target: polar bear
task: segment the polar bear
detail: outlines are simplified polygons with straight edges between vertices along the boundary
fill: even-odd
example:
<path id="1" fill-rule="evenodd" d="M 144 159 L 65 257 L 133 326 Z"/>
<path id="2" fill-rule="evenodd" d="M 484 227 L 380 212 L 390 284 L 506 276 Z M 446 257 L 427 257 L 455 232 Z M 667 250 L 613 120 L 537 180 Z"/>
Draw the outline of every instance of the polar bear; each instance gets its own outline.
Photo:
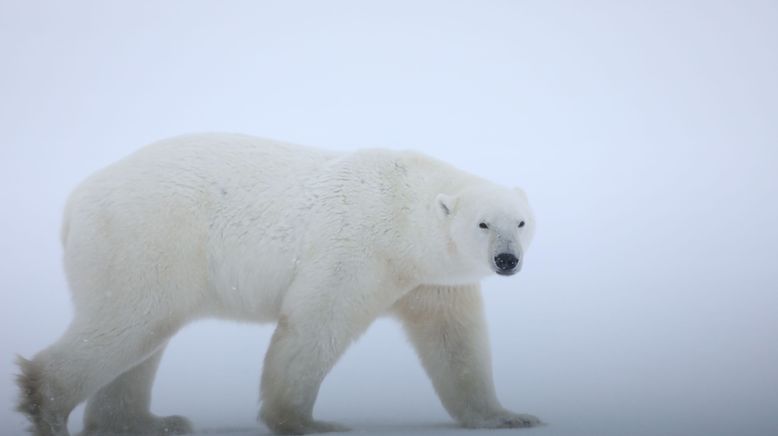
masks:
<path id="1" fill-rule="evenodd" d="M 341 425 L 312 419 L 312 409 L 322 380 L 350 344 L 380 315 L 391 314 L 400 319 L 447 412 L 463 426 L 472 428 L 525 427 L 540 423 L 535 416 L 512 413 L 501 406 L 495 394 L 479 282 L 489 274 L 511 275 L 519 271 L 536 225 L 524 193 L 516 188 L 504 188 L 418 153 L 376 149 L 340 153 L 234 134 L 199 134 L 165 140 L 146 147 L 89 177 L 72 193 L 66 205 L 62 235 L 65 268 L 74 304 L 74 318 L 62 338 L 29 360 L 19 358 L 20 411 L 27 415 L 37 436 L 66 436 L 68 414 L 86 399 L 84 434 L 183 434 L 191 431 L 191 423 L 181 416 L 157 417 L 149 409 L 152 380 L 168 340 L 185 324 L 207 316 L 277 324 L 263 365 L 260 419 L 277 434 L 299 434 L 347 430 Z"/>

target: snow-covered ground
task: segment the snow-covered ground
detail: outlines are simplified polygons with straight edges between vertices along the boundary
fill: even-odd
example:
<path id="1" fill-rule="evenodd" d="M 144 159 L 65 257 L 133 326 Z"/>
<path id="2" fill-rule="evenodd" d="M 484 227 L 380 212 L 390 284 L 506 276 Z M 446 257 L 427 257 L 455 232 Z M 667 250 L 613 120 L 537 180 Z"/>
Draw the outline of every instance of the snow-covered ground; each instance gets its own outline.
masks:
<path id="1" fill-rule="evenodd" d="M 338 421 L 355 428 L 352 434 L 507 434 L 555 436 L 770 436 L 778 434 L 778 256 L 778 80 L 778 8 L 773 1 L 464 1 L 303 2 L 207 1 L 60 2 L 36 0 L 0 2 L 0 318 L 0 435 L 21 435 L 26 422 L 12 410 L 16 390 L 12 382 L 14 352 L 28 357 L 56 339 L 68 322 L 71 309 L 60 262 L 59 231 L 61 209 L 70 190 L 88 174 L 154 139 L 192 131 L 237 131 L 330 148 L 387 147 L 417 149 L 504 184 L 524 186 L 538 217 L 538 232 L 521 274 L 511 279 L 491 278 L 484 285 L 497 391 L 506 408 L 539 415 L 549 425 L 529 430 L 469 431 L 453 428 L 396 322 L 380 319 L 344 356 L 322 386 L 315 412 L 318 419 Z M 255 423 L 260 367 L 273 327 L 208 321 L 190 326 L 172 341 L 158 374 L 153 408 L 156 413 L 188 415 L 202 434 L 240 436 L 268 433 Z M 71 428 L 79 430 L 82 410 L 73 414 Z"/>

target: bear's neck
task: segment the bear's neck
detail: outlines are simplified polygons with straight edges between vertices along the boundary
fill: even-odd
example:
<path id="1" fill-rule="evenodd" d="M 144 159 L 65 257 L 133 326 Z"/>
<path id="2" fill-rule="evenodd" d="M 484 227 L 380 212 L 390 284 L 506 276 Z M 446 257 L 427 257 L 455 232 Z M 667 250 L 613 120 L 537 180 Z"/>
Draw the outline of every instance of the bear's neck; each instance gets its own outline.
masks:
<path id="1" fill-rule="evenodd" d="M 447 230 L 440 217 L 436 198 L 440 194 L 456 195 L 468 187 L 487 182 L 481 178 L 460 170 L 446 163 L 415 152 L 398 152 L 395 159 L 403 169 L 401 182 L 396 183 L 394 197 L 402 200 L 403 210 L 395 210 L 396 213 L 405 215 L 403 220 L 408 226 L 403 233 L 403 241 L 397 241 L 399 246 L 393 252 L 402 253 L 396 261 L 412 277 L 411 281 L 420 284 L 470 284 L 478 282 L 483 277 L 472 274 L 473 267 L 466 265 L 455 243 L 450 237 Z M 392 227 L 396 223 L 389 223 Z"/>

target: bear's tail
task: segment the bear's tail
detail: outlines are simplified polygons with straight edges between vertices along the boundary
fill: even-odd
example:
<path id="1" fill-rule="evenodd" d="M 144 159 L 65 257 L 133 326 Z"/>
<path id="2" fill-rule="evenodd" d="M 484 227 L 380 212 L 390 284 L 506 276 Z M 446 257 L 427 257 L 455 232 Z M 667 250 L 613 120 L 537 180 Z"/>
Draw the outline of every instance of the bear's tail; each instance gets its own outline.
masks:
<path id="1" fill-rule="evenodd" d="M 27 416 L 32 424 L 30 431 L 35 433 L 36 429 L 40 429 L 44 427 L 44 422 L 42 414 L 42 403 L 43 397 L 41 393 L 41 387 L 43 374 L 41 368 L 34 362 L 17 355 L 16 363 L 21 368 L 21 373 L 17 375 L 16 382 L 20 389 L 21 393 L 18 405 L 16 409 L 20 412 Z"/>

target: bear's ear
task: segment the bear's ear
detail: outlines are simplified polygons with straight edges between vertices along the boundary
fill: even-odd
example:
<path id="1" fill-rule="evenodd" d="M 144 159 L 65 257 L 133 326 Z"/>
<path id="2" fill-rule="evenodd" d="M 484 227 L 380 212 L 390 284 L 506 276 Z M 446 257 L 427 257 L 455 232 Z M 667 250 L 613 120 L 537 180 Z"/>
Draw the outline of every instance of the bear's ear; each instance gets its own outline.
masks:
<path id="1" fill-rule="evenodd" d="M 518 187 L 515 187 L 514 189 L 519 195 L 523 200 L 527 201 L 528 199 L 528 198 L 525 192 L 522 188 Z"/>
<path id="2" fill-rule="evenodd" d="M 439 194 L 436 198 L 436 206 L 441 216 L 445 217 L 450 215 L 454 210 L 456 203 L 456 197 L 451 195 L 443 194 Z"/>

